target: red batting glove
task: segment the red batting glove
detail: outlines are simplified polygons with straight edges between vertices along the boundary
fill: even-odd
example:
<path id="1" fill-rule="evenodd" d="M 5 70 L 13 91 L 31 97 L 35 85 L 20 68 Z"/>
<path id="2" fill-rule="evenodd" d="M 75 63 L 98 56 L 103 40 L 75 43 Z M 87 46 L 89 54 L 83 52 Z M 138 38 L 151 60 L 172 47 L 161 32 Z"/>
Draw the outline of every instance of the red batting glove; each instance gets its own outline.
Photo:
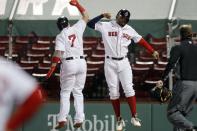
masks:
<path id="1" fill-rule="evenodd" d="M 55 70 L 56 69 L 56 65 L 51 64 L 53 65 L 51 67 L 47 74 L 46 79 L 49 79 Z M 56 56 L 52 57 L 52 63 L 56 63 L 57 65 L 60 61 L 60 58 Z"/>
<path id="2" fill-rule="evenodd" d="M 71 0 L 69 3 L 74 6 L 77 6 L 75 5 L 79 4 L 77 0 Z"/>
<path id="3" fill-rule="evenodd" d="M 76 6 L 81 13 L 85 12 L 85 9 L 81 6 L 77 0 L 71 0 L 69 3 L 74 6 Z"/>
<path id="4" fill-rule="evenodd" d="M 51 66 L 51 68 L 48 72 L 46 76 L 46 79 L 49 79 L 55 70 L 56 68 L 56 66 Z"/>

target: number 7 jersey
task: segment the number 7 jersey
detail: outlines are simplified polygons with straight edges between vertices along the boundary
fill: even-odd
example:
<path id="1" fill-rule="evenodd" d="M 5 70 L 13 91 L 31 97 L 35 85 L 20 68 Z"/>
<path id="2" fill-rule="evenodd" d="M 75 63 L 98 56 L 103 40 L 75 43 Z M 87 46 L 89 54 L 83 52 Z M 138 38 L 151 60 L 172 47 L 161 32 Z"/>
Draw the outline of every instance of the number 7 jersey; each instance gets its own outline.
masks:
<path id="1" fill-rule="evenodd" d="M 55 50 L 64 51 L 63 59 L 64 58 L 78 56 L 82 56 L 84 55 L 83 48 L 83 34 L 86 26 L 86 22 L 83 20 L 79 20 L 77 23 L 72 26 L 68 26 L 68 27 L 63 29 L 56 37 L 56 41 Z"/>

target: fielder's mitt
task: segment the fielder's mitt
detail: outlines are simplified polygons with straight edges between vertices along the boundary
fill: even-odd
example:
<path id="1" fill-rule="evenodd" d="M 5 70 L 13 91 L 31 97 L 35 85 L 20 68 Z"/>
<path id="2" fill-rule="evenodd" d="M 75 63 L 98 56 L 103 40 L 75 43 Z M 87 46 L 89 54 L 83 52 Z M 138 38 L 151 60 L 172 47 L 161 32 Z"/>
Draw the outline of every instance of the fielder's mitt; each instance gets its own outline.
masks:
<path id="1" fill-rule="evenodd" d="M 163 87 L 156 87 L 158 86 L 154 87 L 151 91 L 151 96 L 156 99 L 160 101 L 162 103 L 166 102 L 172 97 L 172 93 L 171 90 L 167 89 L 169 88 Z"/>

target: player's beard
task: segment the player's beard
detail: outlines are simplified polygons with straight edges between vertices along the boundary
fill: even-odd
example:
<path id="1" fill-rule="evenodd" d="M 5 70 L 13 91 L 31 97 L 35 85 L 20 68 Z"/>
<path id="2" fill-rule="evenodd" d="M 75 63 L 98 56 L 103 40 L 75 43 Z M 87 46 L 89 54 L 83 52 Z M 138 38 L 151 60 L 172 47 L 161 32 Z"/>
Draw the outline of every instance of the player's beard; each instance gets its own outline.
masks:
<path id="1" fill-rule="evenodd" d="M 117 24 L 121 26 L 122 27 L 124 27 L 127 23 L 125 18 L 117 18 L 116 20 Z"/>

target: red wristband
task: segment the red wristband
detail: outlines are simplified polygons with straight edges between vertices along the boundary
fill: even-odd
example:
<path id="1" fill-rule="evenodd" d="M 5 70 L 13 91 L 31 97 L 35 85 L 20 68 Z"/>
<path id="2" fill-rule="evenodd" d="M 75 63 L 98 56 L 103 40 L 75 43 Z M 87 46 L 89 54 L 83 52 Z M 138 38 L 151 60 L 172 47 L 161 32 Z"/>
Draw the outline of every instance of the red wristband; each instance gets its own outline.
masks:
<path id="1" fill-rule="evenodd" d="M 78 2 L 76 6 L 81 13 L 85 12 L 85 10 Z"/>
<path id="2" fill-rule="evenodd" d="M 53 57 L 52 58 L 52 63 L 59 63 L 60 59 L 61 58 L 55 56 Z"/>
<path id="3" fill-rule="evenodd" d="M 154 49 L 149 45 L 151 44 L 149 44 L 142 38 L 138 43 L 144 47 L 152 54 L 154 51 Z"/>

